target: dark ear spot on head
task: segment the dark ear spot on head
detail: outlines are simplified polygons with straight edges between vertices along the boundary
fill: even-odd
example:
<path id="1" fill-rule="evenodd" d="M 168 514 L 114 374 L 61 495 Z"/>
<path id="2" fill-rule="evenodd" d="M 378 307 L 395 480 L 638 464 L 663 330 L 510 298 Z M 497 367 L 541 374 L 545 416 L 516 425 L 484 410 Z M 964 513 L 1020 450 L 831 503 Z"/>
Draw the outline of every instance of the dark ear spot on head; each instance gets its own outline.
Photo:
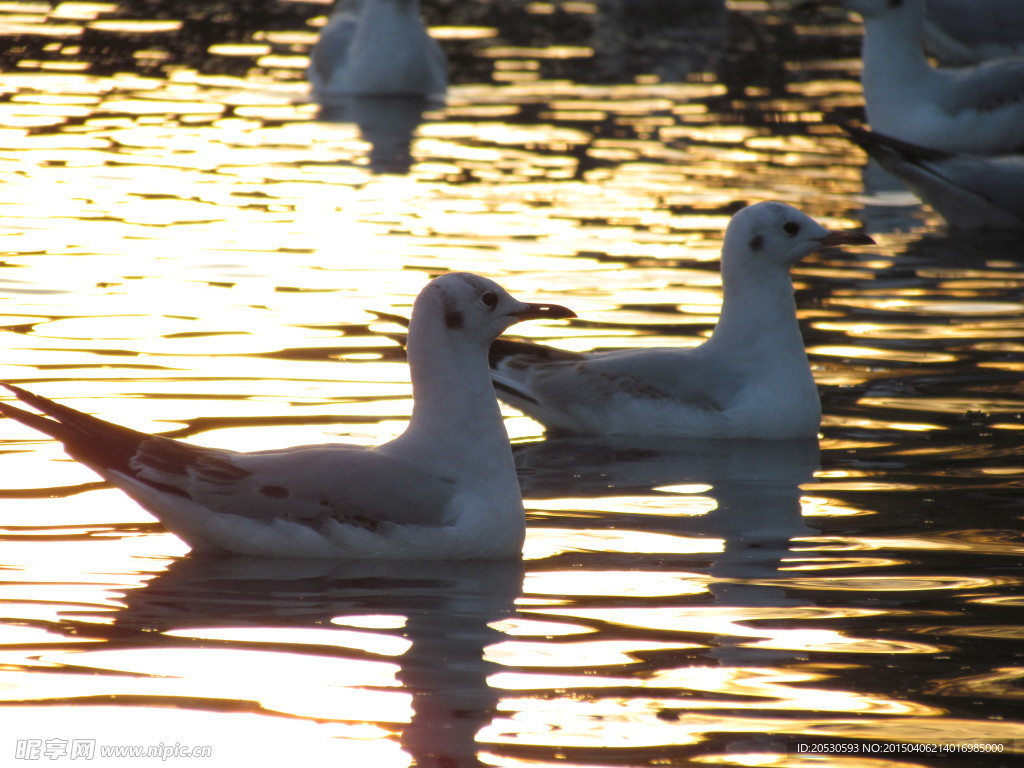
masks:
<path id="1" fill-rule="evenodd" d="M 449 310 L 445 312 L 444 318 L 446 327 L 450 329 L 457 329 L 462 327 L 464 321 L 463 314 L 456 310 Z"/>
<path id="2" fill-rule="evenodd" d="M 756 235 L 749 241 L 749 248 L 753 251 L 759 251 L 763 246 L 764 240 L 762 235 Z"/>
<path id="3" fill-rule="evenodd" d="M 290 493 L 287 488 L 275 485 L 265 485 L 258 489 L 260 493 L 266 497 L 280 499 L 289 497 Z"/>

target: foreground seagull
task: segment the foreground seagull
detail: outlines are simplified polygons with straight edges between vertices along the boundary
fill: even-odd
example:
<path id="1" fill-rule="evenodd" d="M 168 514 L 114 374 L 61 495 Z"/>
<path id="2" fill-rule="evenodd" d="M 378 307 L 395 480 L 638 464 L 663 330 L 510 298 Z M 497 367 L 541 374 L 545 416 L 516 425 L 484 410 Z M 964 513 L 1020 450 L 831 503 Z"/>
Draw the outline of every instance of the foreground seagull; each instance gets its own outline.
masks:
<path id="1" fill-rule="evenodd" d="M 4 385 L 21 401 L 46 415 L 40 416 L 0 402 L 0 413 L 60 440 L 68 454 L 120 488 L 196 550 L 227 551 L 247 555 L 289 557 L 411 559 L 488 559 L 520 557 L 524 533 L 524 512 L 509 441 L 488 372 L 487 351 L 492 341 L 509 326 L 526 319 L 575 317 L 569 309 L 555 305 L 522 303 L 492 281 L 466 273 L 449 273 L 428 283 L 414 303 L 407 348 L 414 400 L 412 418 L 404 434 L 379 447 L 327 444 L 245 453 L 201 447 L 135 431 L 95 418 L 10 385 Z"/>
<path id="2" fill-rule="evenodd" d="M 952 229 L 971 230 L 1024 230 L 1024 156 L 1016 155 L 991 157 L 953 154 L 927 149 L 847 124 L 845 129 L 860 146 L 885 169 L 903 181 L 910 189 L 939 213 Z"/>
<path id="3" fill-rule="evenodd" d="M 719 438 L 788 439 L 816 437 L 820 424 L 820 401 L 798 325 L 789 270 L 799 260 L 825 246 L 871 244 L 873 239 L 858 232 L 830 231 L 796 209 L 778 202 L 761 202 L 739 211 L 726 229 L 721 260 L 723 303 L 719 321 L 708 341 L 694 348 L 653 348 L 579 354 L 527 342 L 496 342 L 491 349 L 491 373 L 499 397 L 558 433 Z"/>
<path id="4" fill-rule="evenodd" d="M 844 0 L 845 7 L 858 12 L 864 19 L 862 82 L 867 116 L 873 130 L 920 146 L 943 151 L 979 154 L 1002 154 L 1024 150 L 1024 58 L 995 59 L 975 66 L 945 69 L 933 67 L 926 58 L 924 47 L 924 0 Z M 968 13 L 982 13 L 981 7 L 972 7 Z"/>
<path id="5" fill-rule="evenodd" d="M 447 90 L 447 59 L 441 47 L 428 33 L 421 18 L 418 0 L 351 0 L 337 3 L 315 46 L 311 49 L 308 76 L 315 98 L 322 100 L 334 97 L 367 96 L 414 96 L 442 98 Z"/>

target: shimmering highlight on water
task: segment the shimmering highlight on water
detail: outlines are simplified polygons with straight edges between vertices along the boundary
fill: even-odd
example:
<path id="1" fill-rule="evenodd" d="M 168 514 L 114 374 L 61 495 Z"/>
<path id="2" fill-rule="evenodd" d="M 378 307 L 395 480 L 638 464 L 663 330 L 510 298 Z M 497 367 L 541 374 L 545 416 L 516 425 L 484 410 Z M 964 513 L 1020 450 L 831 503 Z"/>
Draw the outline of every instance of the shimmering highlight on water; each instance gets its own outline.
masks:
<path id="1" fill-rule="evenodd" d="M 798 755 L 794 743 L 927 744 L 968 739 L 1003 744 L 1004 752 L 946 759 L 943 765 L 1011 765 L 1024 749 L 1019 654 L 1022 318 L 1019 239 L 948 235 L 935 215 L 899 187 L 879 187 L 831 117 L 859 109 L 857 27 L 839 14 L 797 24 L 767 3 L 696 4 L 682 24 L 612 16 L 612 3 L 423 4 L 452 61 L 453 86 L 445 106 L 371 105 L 358 124 L 321 122 L 301 77 L 327 7 L 296 2 L 243 12 L 197 3 L 0 3 L 0 375 L 73 407 L 137 428 L 240 451 L 338 439 L 370 445 L 400 433 L 412 408 L 403 353 L 366 309 L 404 312 L 429 276 L 457 268 L 492 275 L 517 295 L 570 305 L 581 317 L 571 325 L 522 327 L 522 334 L 572 350 L 698 344 L 712 331 L 722 294 L 716 263 L 723 229 L 739 205 L 769 197 L 794 203 L 832 227 L 866 227 L 878 247 L 814 255 L 795 268 L 796 303 L 825 409 L 820 446 L 545 441 L 536 423 L 506 408 L 529 515 L 524 564 L 321 563 L 198 558 L 138 507 L 32 431 L 1 420 L 0 702 L 5 726 L 0 752 L 9 761 L 19 739 L 95 739 L 100 744 L 212 744 L 215 763 L 327 762 L 380 766 L 878 765 L 935 765 L 925 753 Z"/>

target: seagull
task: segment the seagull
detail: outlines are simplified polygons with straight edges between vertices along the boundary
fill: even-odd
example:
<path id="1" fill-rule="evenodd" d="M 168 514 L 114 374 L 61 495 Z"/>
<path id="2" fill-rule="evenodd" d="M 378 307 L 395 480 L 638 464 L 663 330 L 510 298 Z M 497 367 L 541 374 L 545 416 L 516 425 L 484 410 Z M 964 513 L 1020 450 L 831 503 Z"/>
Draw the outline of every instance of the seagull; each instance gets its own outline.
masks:
<path id="1" fill-rule="evenodd" d="M 904 182 L 910 189 L 939 213 L 953 230 L 1024 230 L 1024 155 L 1015 155 L 991 157 L 953 154 L 924 148 L 852 125 L 844 125 L 851 138 L 885 169 Z"/>
<path id="2" fill-rule="evenodd" d="M 1024 150 L 1024 58 L 995 59 L 974 66 L 958 68 L 935 68 L 929 62 L 924 53 L 924 0 L 844 0 L 845 7 L 858 12 L 864 19 L 862 84 L 867 115 L 872 129 L 897 139 L 940 151 L 989 155 L 1012 153 Z M 972 6 L 971 13 L 981 11 Z"/>
<path id="3" fill-rule="evenodd" d="M 525 530 L 524 511 L 509 440 L 489 376 L 486 353 L 491 342 L 510 325 L 527 319 L 575 317 L 565 306 L 519 302 L 493 281 L 467 273 L 448 273 L 429 282 L 414 303 L 407 348 L 414 403 L 409 427 L 393 441 L 374 447 L 339 444 L 313 445 L 247 453 L 203 447 L 114 425 L 9 384 L 2 385 L 42 416 L 0 401 L 0 413 L 61 441 L 68 454 L 126 493 L 197 551 L 228 552 L 252 556 L 351 559 L 499 559 L 520 557 Z"/>
<path id="4" fill-rule="evenodd" d="M 315 98 L 322 101 L 337 97 L 368 96 L 415 96 L 442 99 L 447 89 L 447 59 L 440 45 L 428 33 L 421 17 L 418 0 L 340 0 L 334 6 L 330 18 L 310 52 L 310 63 L 307 73 Z"/>
<path id="5" fill-rule="evenodd" d="M 925 48 L 946 66 L 959 66 L 973 64 L 989 59 L 1024 55 L 1024 3 L 1018 0 L 966 0 L 927 0 L 924 32 Z"/>
<path id="6" fill-rule="evenodd" d="M 777 202 L 762 202 L 744 208 L 733 216 L 726 231 L 721 259 L 723 302 L 720 318 L 709 340 L 694 348 L 671 347 L 576 353 L 523 341 L 498 342 L 491 349 L 491 373 L 498 396 L 558 434 L 627 435 L 709 438 L 785 439 L 816 438 L 820 423 L 820 401 L 797 321 L 789 268 L 811 253 L 827 246 L 871 244 L 875 241 L 860 232 L 828 230 L 792 206 Z"/>

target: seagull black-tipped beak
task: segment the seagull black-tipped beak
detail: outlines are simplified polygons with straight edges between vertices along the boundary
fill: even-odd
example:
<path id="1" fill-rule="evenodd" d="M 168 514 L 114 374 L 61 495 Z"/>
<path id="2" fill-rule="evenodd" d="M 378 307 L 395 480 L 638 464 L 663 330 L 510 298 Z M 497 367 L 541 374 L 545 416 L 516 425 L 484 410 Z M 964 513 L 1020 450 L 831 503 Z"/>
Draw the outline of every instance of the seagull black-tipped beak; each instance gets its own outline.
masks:
<path id="1" fill-rule="evenodd" d="M 544 318 L 551 319 L 558 319 L 573 318 L 577 317 L 576 313 L 569 309 L 563 306 L 554 304 L 541 304 L 527 303 L 524 309 L 511 313 L 519 321 Z"/>
<path id="2" fill-rule="evenodd" d="M 844 245 L 872 245 L 877 243 L 869 236 L 861 232 L 845 231 L 831 231 L 825 236 L 819 239 L 820 244 L 825 247 Z"/>

